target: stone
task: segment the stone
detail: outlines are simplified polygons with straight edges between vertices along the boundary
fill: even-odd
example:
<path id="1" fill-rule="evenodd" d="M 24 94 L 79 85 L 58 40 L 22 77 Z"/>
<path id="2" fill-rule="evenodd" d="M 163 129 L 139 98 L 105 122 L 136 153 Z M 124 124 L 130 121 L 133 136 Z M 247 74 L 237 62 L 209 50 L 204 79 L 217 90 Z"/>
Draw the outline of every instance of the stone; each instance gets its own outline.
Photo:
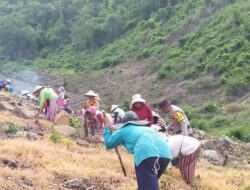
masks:
<path id="1" fill-rule="evenodd" d="M 14 160 L 3 159 L 2 162 L 4 164 L 8 167 L 13 168 L 17 168 L 18 166 L 18 162 Z"/>
<path id="2" fill-rule="evenodd" d="M 90 147 L 90 144 L 87 142 L 83 140 L 77 140 L 76 143 L 81 146 L 89 148 L 87 147 Z"/>
<path id="3" fill-rule="evenodd" d="M 65 181 L 63 185 L 63 186 L 68 188 L 71 189 L 84 189 L 93 190 L 96 188 L 91 184 L 91 180 L 86 178 L 80 179 L 76 178 L 78 179 L 69 180 Z"/>
<path id="4" fill-rule="evenodd" d="M 16 114 L 17 115 L 20 117 L 26 118 L 27 119 L 31 119 L 35 117 L 36 115 L 35 111 L 33 110 L 28 110 L 20 106 L 18 106 L 14 109 L 16 110 L 14 111 Z"/>
<path id="5" fill-rule="evenodd" d="M 250 151 L 250 143 L 246 143 L 244 146 L 245 150 Z"/>
<path id="6" fill-rule="evenodd" d="M 63 110 L 61 110 L 56 116 L 54 121 L 56 125 L 65 125 L 70 126 L 71 124 L 71 119 L 69 114 Z"/>
<path id="7" fill-rule="evenodd" d="M 59 126 L 54 126 L 53 128 L 55 132 L 62 134 L 66 136 L 71 136 L 75 134 L 76 134 L 76 129 L 70 126 L 64 125 L 57 125 Z"/>
<path id="8" fill-rule="evenodd" d="M 28 132 L 27 134 L 27 138 L 30 140 L 37 140 L 41 139 L 41 136 L 36 133 L 32 132 Z"/>
<path id="9" fill-rule="evenodd" d="M 224 135 L 220 137 L 219 140 L 222 144 L 223 143 L 224 146 L 228 149 L 233 146 L 230 146 L 234 144 L 234 143 L 230 138 L 225 135 Z"/>
<path id="10" fill-rule="evenodd" d="M 10 99 L 10 97 L 6 94 L 0 93 L 0 101 L 9 101 Z"/>
<path id="11" fill-rule="evenodd" d="M 193 128 L 193 134 L 192 134 L 194 138 L 199 139 L 204 139 L 206 137 L 206 133 L 203 131 Z"/>
<path id="12" fill-rule="evenodd" d="M 15 135 L 15 137 L 20 138 L 21 137 L 26 138 L 28 133 L 27 131 L 18 131 Z"/>
<path id="13" fill-rule="evenodd" d="M 219 154 L 214 150 L 204 150 L 202 154 L 203 157 L 207 159 L 207 160 L 218 164 L 222 164 L 223 162 L 223 160 Z"/>
<path id="14" fill-rule="evenodd" d="M 16 108 L 7 102 L 3 101 L 1 102 L 0 103 L 0 110 L 13 112 L 15 109 Z"/>
<path id="15" fill-rule="evenodd" d="M 215 148 L 214 144 L 210 141 L 205 139 L 205 140 L 200 141 L 201 144 L 203 149 L 206 150 L 215 150 Z"/>
<path id="16" fill-rule="evenodd" d="M 103 143 L 104 141 L 103 137 L 102 137 L 98 135 L 94 135 L 96 136 L 91 136 L 89 137 L 89 141 L 92 143 Z"/>
<path id="17" fill-rule="evenodd" d="M 37 120 L 37 125 L 38 123 L 39 127 L 44 129 L 51 128 L 53 127 L 53 123 L 47 120 L 39 120 L 41 119 Z"/>

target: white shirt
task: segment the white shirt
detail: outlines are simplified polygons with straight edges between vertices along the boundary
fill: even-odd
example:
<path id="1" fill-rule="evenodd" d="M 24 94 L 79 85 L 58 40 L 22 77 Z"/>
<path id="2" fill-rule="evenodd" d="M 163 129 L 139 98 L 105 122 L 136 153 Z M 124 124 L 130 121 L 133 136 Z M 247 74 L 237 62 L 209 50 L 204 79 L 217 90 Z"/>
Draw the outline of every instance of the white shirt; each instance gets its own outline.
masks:
<path id="1" fill-rule="evenodd" d="M 118 117 L 119 119 L 123 119 L 124 115 L 125 115 L 125 111 L 118 107 L 118 108 L 115 109 L 114 112 L 118 112 Z"/>
<path id="2" fill-rule="evenodd" d="M 175 158 L 179 157 L 179 153 L 180 151 L 182 155 L 189 155 L 195 152 L 200 145 L 200 142 L 196 139 L 192 137 L 188 136 L 178 135 L 174 135 L 176 136 L 169 136 L 168 138 L 168 142 L 167 142 L 170 148 L 173 158 Z M 181 145 L 182 142 L 182 147 Z M 183 139 L 183 143 L 182 141 Z"/>

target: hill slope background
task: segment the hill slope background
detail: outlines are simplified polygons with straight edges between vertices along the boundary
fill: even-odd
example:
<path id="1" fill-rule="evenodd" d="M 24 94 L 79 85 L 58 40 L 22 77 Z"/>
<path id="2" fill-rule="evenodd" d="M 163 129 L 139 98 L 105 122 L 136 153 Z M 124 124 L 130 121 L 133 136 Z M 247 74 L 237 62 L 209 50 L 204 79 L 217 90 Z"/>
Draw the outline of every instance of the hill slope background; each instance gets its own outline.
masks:
<path id="1" fill-rule="evenodd" d="M 57 86 L 64 85 L 66 89 L 72 92 L 76 106 L 83 100 L 78 96 L 89 89 L 97 90 L 103 98 L 104 108 L 109 108 L 109 103 L 118 103 L 126 106 L 132 94 L 140 92 L 147 100 L 153 104 L 163 97 L 171 98 L 174 103 L 180 104 L 187 112 L 193 126 L 217 134 L 225 133 L 236 138 L 246 141 L 250 141 L 249 117 L 250 87 L 250 0 L 142 0 L 138 1 L 130 0 L 123 1 L 117 0 L 84 0 L 3 0 L 0 4 L 0 59 L 1 73 L 9 75 L 17 74 L 22 70 L 35 70 L 40 76 L 42 83 Z"/>

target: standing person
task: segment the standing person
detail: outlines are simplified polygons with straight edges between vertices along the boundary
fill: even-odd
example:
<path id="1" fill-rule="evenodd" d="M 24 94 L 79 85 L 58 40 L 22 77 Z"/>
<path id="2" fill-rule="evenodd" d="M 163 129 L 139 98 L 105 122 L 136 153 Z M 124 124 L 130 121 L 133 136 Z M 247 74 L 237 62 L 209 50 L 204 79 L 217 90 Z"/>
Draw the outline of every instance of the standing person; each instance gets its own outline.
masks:
<path id="1" fill-rule="evenodd" d="M 86 102 L 82 107 L 82 108 L 86 110 L 90 107 L 93 106 L 99 107 L 98 98 L 97 99 L 98 95 L 93 91 L 91 90 L 84 95 L 88 98 Z"/>
<path id="2" fill-rule="evenodd" d="M 171 132 L 174 134 L 188 135 L 192 135 L 193 131 L 190 125 L 190 123 L 184 111 L 180 108 L 174 105 L 171 105 L 171 102 L 167 100 L 162 100 L 158 105 L 161 110 L 168 115 L 170 120 L 170 123 L 167 127 L 167 132 Z"/>
<path id="3" fill-rule="evenodd" d="M 83 125 L 85 133 L 84 131 L 85 138 L 86 137 L 88 137 L 88 131 L 89 129 L 93 124 L 87 116 L 92 116 L 89 113 L 89 112 L 87 113 L 87 110 L 91 107 L 94 106 L 96 109 L 98 105 L 99 105 L 97 99 L 96 100 L 97 96 L 97 94 L 93 91 L 91 90 L 89 91 L 84 95 L 88 98 L 86 103 L 82 106 L 81 112 L 84 118 L 84 123 Z M 86 116 L 86 112 L 87 114 L 87 115 Z M 93 130 L 92 133 L 93 135 Z"/>
<path id="4" fill-rule="evenodd" d="M 56 117 L 57 107 L 57 103 L 58 97 L 57 95 L 52 88 L 45 87 L 41 86 L 38 86 L 34 89 L 33 94 L 37 97 L 39 97 L 39 101 L 40 111 L 41 113 L 43 110 L 44 104 L 46 101 L 46 119 L 52 121 L 54 121 L 55 115 Z"/>
<path id="5" fill-rule="evenodd" d="M 5 83 L 4 82 L 3 87 L 4 91 L 8 92 L 13 93 L 13 89 L 12 82 L 10 79 L 7 79 Z"/>
<path id="6" fill-rule="evenodd" d="M 107 149 L 111 149 L 116 147 L 120 145 L 123 145 L 129 153 L 134 154 L 135 169 L 137 182 L 138 186 L 138 190 L 158 190 L 158 180 L 166 169 L 169 163 L 172 158 L 170 150 L 166 141 L 157 134 L 154 130 L 149 127 L 149 122 L 145 121 L 138 121 L 138 116 L 132 111 L 128 111 L 125 115 L 123 119 L 123 124 L 119 129 L 115 131 L 111 134 L 110 127 L 112 126 L 108 126 L 108 121 L 104 120 L 105 125 L 104 132 L 104 143 Z"/>
<path id="7" fill-rule="evenodd" d="M 68 114 L 72 114 L 72 111 L 70 107 L 70 100 L 68 95 L 64 95 L 63 108 L 63 110 L 67 112 Z"/>
<path id="8" fill-rule="evenodd" d="M 114 112 L 114 122 L 115 124 L 120 123 L 121 123 L 123 118 L 125 114 L 125 111 L 118 106 L 120 105 L 112 105 L 111 108 L 111 112 Z"/>
<path id="9" fill-rule="evenodd" d="M 65 95 L 65 91 L 64 87 L 61 87 L 57 89 L 56 92 L 58 96 L 58 105 L 60 109 L 63 109 L 64 105 L 64 99 L 65 101 L 64 97 Z"/>
<path id="10" fill-rule="evenodd" d="M 195 175 L 195 170 L 196 162 L 199 156 L 200 150 L 200 142 L 194 138 L 188 136 L 178 135 L 174 135 L 176 136 L 171 136 L 167 137 L 168 144 L 171 150 L 172 155 L 174 160 L 178 158 L 178 163 L 177 167 L 180 169 L 182 176 L 186 183 L 190 183 L 191 185 L 194 181 Z"/>
<path id="11" fill-rule="evenodd" d="M 132 102 L 130 110 L 136 113 L 140 121 L 141 120 L 145 120 L 150 122 L 150 124 L 153 124 L 153 118 L 152 111 L 151 107 L 147 104 L 145 99 L 142 98 L 140 94 L 137 94 L 132 97 Z"/>
<path id="12" fill-rule="evenodd" d="M 0 91 L 1 91 L 4 85 L 4 81 L 1 77 L 0 79 Z"/>

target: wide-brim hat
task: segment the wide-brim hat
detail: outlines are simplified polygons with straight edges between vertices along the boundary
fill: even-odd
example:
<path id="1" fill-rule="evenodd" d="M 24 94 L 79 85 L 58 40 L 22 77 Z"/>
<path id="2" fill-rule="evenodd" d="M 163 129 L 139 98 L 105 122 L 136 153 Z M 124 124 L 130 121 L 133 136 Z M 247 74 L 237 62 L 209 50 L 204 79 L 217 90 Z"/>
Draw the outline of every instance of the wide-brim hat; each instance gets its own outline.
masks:
<path id="1" fill-rule="evenodd" d="M 137 121 L 130 121 L 128 122 L 115 125 L 113 125 L 113 127 L 115 130 L 120 129 L 128 125 L 133 125 L 137 126 L 141 127 L 139 126 L 144 127 L 142 126 L 148 127 L 150 126 L 150 122 L 149 122 L 145 120 L 141 120 Z"/>
<path id="2" fill-rule="evenodd" d="M 111 108 L 111 112 L 115 110 L 115 109 L 119 107 L 119 105 L 112 105 Z"/>
<path id="3" fill-rule="evenodd" d="M 134 103 L 146 103 L 146 100 L 140 97 L 136 97 L 138 98 L 133 99 L 131 105 L 132 107 Z"/>
<path id="4" fill-rule="evenodd" d="M 26 95 L 31 93 L 27 90 L 22 90 L 21 93 L 21 95 Z"/>
<path id="5" fill-rule="evenodd" d="M 7 83 L 11 83 L 12 81 L 9 79 L 6 80 Z"/>
<path id="6" fill-rule="evenodd" d="M 93 91 L 92 90 L 88 91 L 85 95 L 86 96 L 95 97 L 99 96 Z"/>
<path id="7" fill-rule="evenodd" d="M 33 94 L 37 92 L 43 88 L 45 87 L 43 86 L 38 85 L 34 88 L 33 93 Z"/>

